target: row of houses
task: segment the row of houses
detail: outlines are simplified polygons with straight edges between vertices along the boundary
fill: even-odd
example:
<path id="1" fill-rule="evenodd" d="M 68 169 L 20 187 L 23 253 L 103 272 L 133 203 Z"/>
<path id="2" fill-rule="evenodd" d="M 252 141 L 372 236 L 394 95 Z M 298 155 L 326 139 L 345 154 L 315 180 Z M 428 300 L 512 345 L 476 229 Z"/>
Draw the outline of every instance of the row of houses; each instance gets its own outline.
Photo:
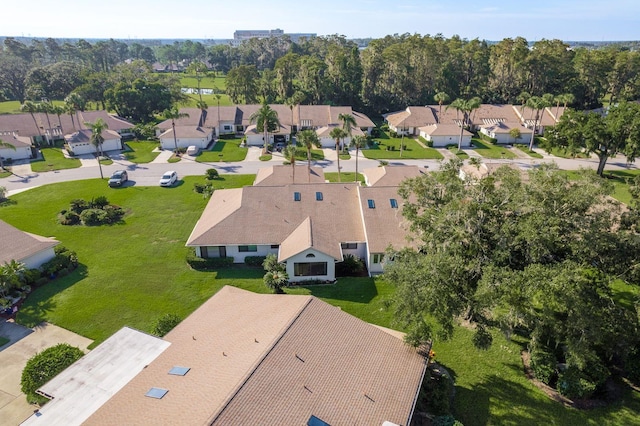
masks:
<path id="1" fill-rule="evenodd" d="M 103 110 L 97 111 L 77 111 L 73 114 L 55 115 L 42 113 L 26 114 L 0 115 L 0 139 L 16 148 L 0 147 L 0 156 L 6 159 L 18 160 L 36 158 L 36 145 L 50 145 L 58 141 L 64 140 L 69 150 L 76 155 L 95 153 L 96 149 L 90 142 L 91 131 L 85 123 L 103 119 L 108 127 L 102 134 L 104 140 L 103 151 L 123 150 L 122 139 L 131 136 L 134 125 L 121 117 L 115 116 Z"/>
<path id="2" fill-rule="evenodd" d="M 531 137 L 534 127 L 542 134 L 546 126 L 553 126 L 564 112 L 565 107 L 549 107 L 544 109 L 536 121 L 536 111 L 526 106 L 505 104 L 501 105 L 483 104 L 469 114 L 470 130 L 480 132 L 495 140 L 499 144 L 528 143 Z M 420 136 L 433 143 L 433 147 L 443 147 L 454 144 L 458 144 L 460 138 L 463 116 L 460 112 L 445 105 L 429 105 L 425 106 L 410 106 L 403 110 L 393 112 L 383 115 L 390 129 L 401 135 L 407 135 Z M 464 129 L 462 133 L 462 146 L 470 146 L 472 133 Z M 520 134 L 519 138 L 514 138 L 513 133 Z M 515 128 L 519 132 L 511 132 Z"/>
<path id="3" fill-rule="evenodd" d="M 202 149 L 206 148 L 213 139 L 225 135 L 233 135 L 246 137 L 247 146 L 264 146 L 263 132 L 258 132 L 256 124 L 251 122 L 251 116 L 263 106 L 258 104 L 228 106 L 212 107 L 203 110 L 196 108 L 183 108 L 179 111 L 187 116 L 174 121 L 167 120 L 158 124 L 158 136 L 164 149 L 184 148 L 194 145 Z M 335 141 L 329 135 L 333 128 L 343 126 L 338 117 L 342 114 L 349 114 L 353 116 L 357 124 L 352 131 L 352 136 L 370 134 L 375 125 L 365 114 L 355 111 L 348 106 L 312 105 L 297 105 L 292 107 L 274 103 L 270 107 L 277 113 L 280 125 L 277 130 L 269 134 L 268 144 L 287 143 L 291 134 L 301 130 L 310 129 L 315 130 L 318 135 L 322 147 L 329 148 L 335 146 Z M 348 137 L 344 142 L 349 145 L 350 141 Z M 175 123 L 175 137 L 173 125 Z"/>

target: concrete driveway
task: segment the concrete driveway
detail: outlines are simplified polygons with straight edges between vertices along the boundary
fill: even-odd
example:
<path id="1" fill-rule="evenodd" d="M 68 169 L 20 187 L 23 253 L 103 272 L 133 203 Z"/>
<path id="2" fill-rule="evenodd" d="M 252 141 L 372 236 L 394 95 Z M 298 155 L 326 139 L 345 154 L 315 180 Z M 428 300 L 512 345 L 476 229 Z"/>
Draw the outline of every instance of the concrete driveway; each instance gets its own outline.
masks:
<path id="1" fill-rule="evenodd" d="M 2 321 L 0 325 L 0 336 L 11 339 L 9 343 L 0 348 L 0 425 L 18 425 L 32 414 L 37 407 L 27 403 L 25 395 L 20 391 L 20 381 L 22 372 L 28 360 L 36 353 L 60 343 L 66 343 L 78 347 L 86 352 L 91 340 L 64 329 L 48 323 L 43 323 L 33 329 L 26 328 L 11 321 Z"/>

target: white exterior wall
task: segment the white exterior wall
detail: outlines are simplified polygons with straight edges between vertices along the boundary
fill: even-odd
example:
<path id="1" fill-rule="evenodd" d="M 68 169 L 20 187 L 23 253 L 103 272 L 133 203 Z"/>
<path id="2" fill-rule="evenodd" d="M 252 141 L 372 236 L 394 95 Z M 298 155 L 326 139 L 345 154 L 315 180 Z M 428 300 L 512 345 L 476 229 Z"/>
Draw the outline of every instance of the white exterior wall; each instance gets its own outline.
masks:
<path id="1" fill-rule="evenodd" d="M 178 148 L 186 148 L 192 145 L 199 147 L 201 149 L 205 149 L 211 139 L 208 135 L 206 138 L 177 138 L 177 144 Z M 170 150 L 175 149 L 176 141 L 175 143 L 173 137 L 159 139 L 163 149 Z"/>
<path id="2" fill-rule="evenodd" d="M 327 137 L 321 137 L 323 138 L 319 138 L 320 143 L 322 148 L 335 148 L 336 144 L 334 139 Z"/>
<path id="3" fill-rule="evenodd" d="M 370 276 L 373 275 L 381 274 L 383 272 L 383 268 L 382 263 L 373 263 L 373 257 L 374 253 L 368 253 L 367 258 L 367 266 L 369 273 Z"/>
<path id="4" fill-rule="evenodd" d="M 286 263 L 286 269 L 290 282 L 302 282 L 312 280 L 335 280 L 335 259 L 312 249 L 308 249 L 288 259 Z M 327 262 L 327 276 L 294 276 L 294 263 L 307 263 L 310 262 Z M 305 257 L 310 253 L 316 256 L 312 258 Z"/>
<path id="5" fill-rule="evenodd" d="M 271 245 L 257 245 L 257 252 L 239 252 L 239 245 L 226 245 L 226 257 L 233 257 L 235 263 L 244 263 L 245 257 L 250 256 L 266 256 L 273 253 L 277 255 L 278 251 L 278 248 L 271 249 Z M 207 248 L 208 258 L 219 258 L 219 246 L 211 246 Z M 196 247 L 196 256 L 202 257 L 202 252 L 200 247 Z"/>
<path id="6" fill-rule="evenodd" d="M 75 155 L 80 155 L 92 153 L 96 153 L 97 149 L 94 145 L 89 142 L 85 142 L 81 143 L 69 143 L 69 147 Z M 110 139 L 103 142 L 102 147 L 103 152 L 109 151 L 120 150 L 122 149 L 121 140 L 119 139 Z"/>
<path id="7" fill-rule="evenodd" d="M 448 145 L 458 145 L 459 139 L 459 135 L 442 135 L 430 136 L 424 132 L 420 132 L 420 136 L 424 137 L 428 141 L 432 141 L 434 147 L 445 147 Z M 463 135 L 462 142 L 461 146 L 466 147 L 470 146 L 471 142 L 471 136 Z"/>
<path id="8" fill-rule="evenodd" d="M 31 147 L 19 147 L 14 150 L 10 149 L 0 149 L 0 157 L 7 159 L 17 160 L 24 159 L 29 159 L 31 156 Z"/>
<path id="9" fill-rule="evenodd" d="M 234 134 L 235 132 L 235 126 L 233 121 L 220 121 L 219 125 L 217 129 L 218 131 L 218 135 L 223 134 Z"/>
<path id="10" fill-rule="evenodd" d="M 55 255 L 54 249 L 52 246 L 51 248 L 41 251 L 23 259 L 19 259 L 18 261 L 24 263 L 27 269 L 33 269 L 38 268 L 44 263 L 52 259 Z"/>
<path id="11" fill-rule="evenodd" d="M 353 255 L 361 259 L 366 262 L 367 255 L 366 244 L 365 242 L 357 242 L 358 245 L 356 249 L 342 249 L 343 256 L 349 254 Z"/>
<path id="12" fill-rule="evenodd" d="M 249 134 L 251 135 L 246 135 L 246 140 L 247 146 L 260 146 L 260 147 L 264 146 L 263 135 L 261 134 Z"/>

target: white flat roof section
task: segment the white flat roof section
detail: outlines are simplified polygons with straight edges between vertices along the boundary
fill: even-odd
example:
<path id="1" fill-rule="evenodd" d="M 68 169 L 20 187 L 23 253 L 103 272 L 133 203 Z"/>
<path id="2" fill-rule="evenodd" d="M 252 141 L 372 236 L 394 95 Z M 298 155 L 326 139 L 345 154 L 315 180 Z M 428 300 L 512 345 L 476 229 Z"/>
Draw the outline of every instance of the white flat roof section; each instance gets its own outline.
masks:
<path id="1" fill-rule="evenodd" d="M 39 389 L 39 391 L 53 398 L 36 413 L 26 420 L 22 425 L 80 425 L 92 414 L 165 350 L 172 343 L 127 327 L 124 327 L 86 355 Z"/>

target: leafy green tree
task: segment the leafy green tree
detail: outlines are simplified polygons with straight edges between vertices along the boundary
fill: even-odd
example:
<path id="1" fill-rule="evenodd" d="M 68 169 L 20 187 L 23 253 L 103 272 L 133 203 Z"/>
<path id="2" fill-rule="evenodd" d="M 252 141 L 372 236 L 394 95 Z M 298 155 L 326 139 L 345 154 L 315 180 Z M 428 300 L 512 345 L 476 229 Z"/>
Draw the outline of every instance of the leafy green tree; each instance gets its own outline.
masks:
<path id="1" fill-rule="evenodd" d="M 252 104 L 257 102 L 258 86 L 258 81 L 260 77 L 257 68 L 253 65 L 241 65 L 231 69 L 226 76 L 226 90 L 233 103 L 238 103 Z"/>
<path id="2" fill-rule="evenodd" d="M 263 262 L 263 267 L 266 272 L 263 278 L 265 285 L 274 291 L 274 293 L 283 293 L 282 288 L 284 286 L 288 283 L 289 278 L 284 264 L 278 262 L 276 254 L 268 254 Z"/>
<path id="3" fill-rule="evenodd" d="M 105 91 L 105 96 L 108 106 L 116 111 L 119 116 L 131 119 L 135 122 L 147 123 L 154 120 L 154 115 L 172 107 L 175 98 L 168 84 L 161 82 L 154 82 L 142 79 L 136 79 L 130 84 L 126 82 L 117 83 L 113 88 L 110 88 Z"/>
<path id="4" fill-rule="evenodd" d="M 104 140 L 103 132 L 108 129 L 108 125 L 102 118 L 98 118 L 95 122 L 84 122 L 91 130 L 91 134 L 90 141 L 96 148 L 100 173 L 102 180 L 104 178 L 101 165 L 100 159 L 103 155 L 102 149 L 102 145 L 105 139 Z"/>
<path id="5" fill-rule="evenodd" d="M 171 120 L 174 142 L 174 148 L 176 153 L 178 149 L 177 144 L 177 137 L 175 127 L 175 120 L 188 117 L 190 116 L 186 113 L 180 112 L 177 107 L 173 107 L 163 111 L 162 115 L 165 120 Z"/>
<path id="6" fill-rule="evenodd" d="M 526 100 L 526 105 L 530 108 L 535 112 L 535 117 L 533 123 L 533 127 L 530 141 L 529 146 L 529 150 L 533 150 L 534 140 L 535 142 L 535 136 L 542 121 L 544 114 L 545 109 L 551 106 L 553 99 L 553 95 L 549 94 L 546 94 L 541 97 L 533 96 Z"/>
<path id="7" fill-rule="evenodd" d="M 2 92 L 11 100 L 17 100 L 21 103 L 24 103 L 26 92 L 26 76 L 29 71 L 30 67 L 29 63 L 23 59 L 9 54 L 0 54 L 0 92 Z"/>
<path id="8" fill-rule="evenodd" d="M 339 183 L 341 180 L 340 155 L 341 153 L 340 145 L 341 147 L 341 141 L 347 136 L 347 132 L 342 128 L 338 127 L 334 127 L 330 132 L 330 137 L 336 141 L 337 166 L 338 170 L 338 181 Z"/>
<path id="9" fill-rule="evenodd" d="M 467 100 L 459 98 L 455 100 L 449 105 L 448 104 L 447 109 L 451 108 L 455 109 L 458 113 L 462 113 L 463 117 L 462 121 L 460 125 L 461 128 L 458 146 L 458 150 L 461 150 L 462 146 L 462 140 L 465 126 L 468 126 L 470 121 L 470 114 L 473 110 L 477 109 L 481 106 L 481 102 L 480 98 L 475 97 Z"/>
<path id="10" fill-rule="evenodd" d="M 21 377 L 21 390 L 27 396 L 27 400 L 32 403 L 45 403 L 47 399 L 37 394 L 35 391 L 45 384 L 82 357 L 85 354 L 78 348 L 65 343 L 60 344 L 50 347 L 35 355 L 28 360 Z"/>
<path id="11" fill-rule="evenodd" d="M 21 283 L 23 275 L 26 270 L 24 264 L 15 260 L 9 261 L 0 266 L 0 296 L 5 297 L 13 290 L 19 287 Z"/>
<path id="12" fill-rule="evenodd" d="M 437 92 L 434 96 L 434 101 L 438 102 L 439 108 L 439 117 L 441 117 L 441 114 L 442 104 L 448 102 L 450 98 L 448 94 L 444 92 L 440 91 L 441 92 Z"/>
<path id="13" fill-rule="evenodd" d="M 279 128 L 280 124 L 277 112 L 271 108 L 268 104 L 264 103 L 259 109 L 250 116 L 250 123 L 256 123 L 256 128 L 258 132 L 262 132 L 264 141 L 263 151 L 266 153 L 269 141 L 269 133 L 277 131 Z"/>
<path id="14" fill-rule="evenodd" d="M 338 120 L 342 122 L 342 128 L 345 132 L 347 136 L 344 136 L 351 138 L 352 134 L 352 129 L 357 126 L 357 123 L 355 119 L 352 114 L 344 113 L 340 113 L 338 116 Z"/>
<path id="15" fill-rule="evenodd" d="M 305 148 L 307 152 L 308 170 L 308 178 L 310 183 L 311 169 L 311 152 L 314 147 L 319 148 L 321 145 L 316 132 L 313 130 L 308 129 L 302 131 L 297 134 L 297 140 L 300 145 Z"/>
<path id="16" fill-rule="evenodd" d="M 193 75 L 197 82 L 197 86 L 199 98 L 199 101 L 202 102 L 202 97 L 201 82 L 208 74 L 208 69 L 205 63 L 198 61 L 196 61 L 189 64 L 187 68 L 186 72 Z"/>
<path id="17" fill-rule="evenodd" d="M 283 156 L 284 156 L 286 162 L 290 162 L 288 163 L 291 164 L 292 168 L 292 183 L 295 183 L 295 171 L 296 167 L 295 166 L 297 152 L 297 148 L 294 144 L 290 144 L 285 147 L 285 148 L 283 152 Z"/>
<path id="18" fill-rule="evenodd" d="M 168 313 L 157 319 L 154 324 L 151 333 L 156 336 L 163 337 L 167 334 L 180 323 L 182 319 L 176 315 Z"/>

